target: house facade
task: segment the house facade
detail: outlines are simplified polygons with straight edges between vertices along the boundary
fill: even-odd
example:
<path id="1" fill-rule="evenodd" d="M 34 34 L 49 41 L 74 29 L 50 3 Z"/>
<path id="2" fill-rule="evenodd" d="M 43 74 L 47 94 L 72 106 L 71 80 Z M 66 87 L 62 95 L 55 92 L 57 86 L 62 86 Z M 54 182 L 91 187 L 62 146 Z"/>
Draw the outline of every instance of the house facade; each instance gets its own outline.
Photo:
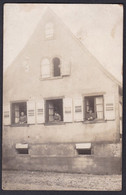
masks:
<path id="1" fill-rule="evenodd" d="M 47 9 L 35 31 L 32 35 L 25 47 L 20 53 L 10 67 L 5 71 L 3 86 L 3 152 L 3 169 L 39 170 L 46 171 L 74 172 L 95 173 L 121 173 L 121 149 L 120 138 L 121 124 L 120 120 L 121 112 L 120 112 L 122 92 L 121 84 L 106 71 L 89 51 L 84 46 L 70 31 L 67 27 L 51 10 Z"/>

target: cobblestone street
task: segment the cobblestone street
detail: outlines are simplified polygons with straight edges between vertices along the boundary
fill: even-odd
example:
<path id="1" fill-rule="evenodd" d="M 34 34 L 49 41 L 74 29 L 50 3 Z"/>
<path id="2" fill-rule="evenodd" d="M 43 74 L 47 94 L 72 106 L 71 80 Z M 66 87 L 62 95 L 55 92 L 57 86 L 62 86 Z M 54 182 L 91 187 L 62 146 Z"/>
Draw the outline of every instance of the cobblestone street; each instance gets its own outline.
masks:
<path id="1" fill-rule="evenodd" d="M 120 191 L 122 186 L 121 184 L 122 180 L 122 179 L 121 175 L 90 175 L 84 174 L 56 173 L 47 172 L 33 171 L 34 172 L 26 171 L 3 171 L 2 174 L 2 189 L 5 190 L 79 190 L 86 190 L 95 191 L 93 190 L 100 191 L 116 191 L 114 190 Z"/>

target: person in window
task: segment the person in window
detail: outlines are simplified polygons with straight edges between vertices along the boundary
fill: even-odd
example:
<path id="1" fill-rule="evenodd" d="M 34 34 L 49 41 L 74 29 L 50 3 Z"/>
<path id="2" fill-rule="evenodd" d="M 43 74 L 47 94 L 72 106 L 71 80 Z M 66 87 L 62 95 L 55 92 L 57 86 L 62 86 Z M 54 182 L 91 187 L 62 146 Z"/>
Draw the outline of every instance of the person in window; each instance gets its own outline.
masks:
<path id="1" fill-rule="evenodd" d="M 25 114 L 23 113 L 25 112 L 21 112 L 21 114 L 19 120 L 20 125 L 21 124 L 25 124 L 27 122 L 27 118 Z"/>
<path id="2" fill-rule="evenodd" d="M 95 120 L 94 119 L 94 114 L 92 110 L 92 108 L 90 108 L 88 112 L 87 119 L 89 121 Z"/>
<path id="3" fill-rule="evenodd" d="M 54 117 L 54 121 L 56 122 L 61 121 L 61 117 L 59 113 L 56 111 L 55 110 Z"/>

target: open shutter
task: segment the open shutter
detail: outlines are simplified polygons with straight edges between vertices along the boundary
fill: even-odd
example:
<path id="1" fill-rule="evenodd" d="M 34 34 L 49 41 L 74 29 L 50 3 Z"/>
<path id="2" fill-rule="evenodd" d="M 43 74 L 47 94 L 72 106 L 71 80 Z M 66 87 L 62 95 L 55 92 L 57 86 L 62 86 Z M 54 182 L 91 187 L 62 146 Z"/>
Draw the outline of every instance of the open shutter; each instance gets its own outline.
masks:
<path id="1" fill-rule="evenodd" d="M 65 98 L 63 99 L 63 103 L 64 117 L 64 122 L 72 122 L 72 98 Z"/>
<path id="2" fill-rule="evenodd" d="M 83 121 L 83 101 L 82 97 L 76 97 L 78 98 L 74 98 L 74 121 Z"/>
<path id="3" fill-rule="evenodd" d="M 45 120 L 45 116 L 44 112 L 45 114 L 44 104 L 44 100 L 39 100 L 41 101 L 36 102 L 36 109 L 37 119 L 37 123 L 44 123 L 45 122 L 44 118 Z"/>
<path id="4" fill-rule="evenodd" d="M 70 61 L 64 62 L 66 61 L 63 61 L 61 67 L 62 67 L 61 71 L 62 69 L 62 76 L 66 76 L 70 75 L 71 69 L 71 62 Z"/>
<path id="5" fill-rule="evenodd" d="M 104 96 L 105 110 L 104 108 L 105 112 L 105 120 L 114 120 L 115 118 L 115 105 L 114 96 L 112 95 L 106 95 Z"/>
<path id="6" fill-rule="evenodd" d="M 96 109 L 97 119 L 103 119 L 103 96 L 99 97 L 101 96 L 95 98 Z"/>
<path id="7" fill-rule="evenodd" d="M 11 124 L 10 111 L 10 104 L 8 104 L 4 106 L 3 109 L 3 124 L 6 125 L 10 125 Z"/>
<path id="8" fill-rule="evenodd" d="M 42 78 L 49 78 L 50 76 L 50 63 L 49 59 L 46 58 L 42 60 L 41 66 L 41 70 Z"/>
<path id="9" fill-rule="evenodd" d="M 33 101 L 28 101 L 27 104 L 27 123 L 30 124 L 35 124 L 35 102 Z"/>

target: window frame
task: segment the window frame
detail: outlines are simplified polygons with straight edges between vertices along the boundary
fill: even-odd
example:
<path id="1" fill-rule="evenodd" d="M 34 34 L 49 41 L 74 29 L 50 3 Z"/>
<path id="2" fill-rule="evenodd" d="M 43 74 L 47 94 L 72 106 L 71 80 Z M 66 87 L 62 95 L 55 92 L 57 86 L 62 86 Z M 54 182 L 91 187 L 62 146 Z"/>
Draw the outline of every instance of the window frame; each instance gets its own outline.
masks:
<path id="1" fill-rule="evenodd" d="M 52 122 L 48 121 L 47 123 L 47 101 L 55 100 L 59 100 L 62 99 L 62 111 L 63 113 L 61 114 L 65 113 L 63 112 L 64 109 L 63 104 L 63 100 L 64 96 L 60 96 L 62 97 L 54 97 L 44 98 L 45 106 L 45 121 L 44 125 L 46 126 L 55 125 L 64 125 L 65 124 L 64 119 L 64 114 L 63 117 L 62 121 L 56 122 Z"/>
<path id="2" fill-rule="evenodd" d="M 83 103 L 84 115 L 84 123 L 88 123 L 86 124 L 91 123 L 95 123 L 99 122 L 97 123 L 105 121 L 104 106 L 104 95 L 100 93 L 96 93 L 98 94 L 88 94 L 83 96 L 83 100 L 84 104 Z M 94 113 L 96 113 L 96 98 L 98 97 L 102 97 L 102 102 L 103 100 L 102 104 L 103 112 L 102 110 L 103 114 L 103 118 L 101 119 L 95 118 L 94 120 L 90 121 L 86 119 L 86 117 L 87 111 L 86 113 L 87 107 L 86 102 L 86 98 L 88 98 L 89 97 L 93 97 L 94 99 Z"/>
<path id="3" fill-rule="evenodd" d="M 12 105 L 15 104 L 26 103 L 26 118 L 27 116 L 27 101 L 29 100 L 17 100 L 15 101 L 11 101 L 10 104 L 10 119 L 11 117 L 10 122 L 11 120 L 10 126 L 13 127 L 20 127 L 29 126 L 29 124 L 27 122 L 23 124 L 21 124 L 17 123 L 17 124 L 12 122 L 13 114 L 13 112 L 12 114 L 13 110 Z M 27 118 L 27 120 L 28 120 L 28 119 Z"/>
<path id="4" fill-rule="evenodd" d="M 53 40 L 54 38 L 54 23 L 50 21 L 45 24 L 45 29 L 44 34 L 45 40 Z M 47 33 L 47 31 L 50 31 L 51 29 L 52 33 Z M 50 27 L 46 27 L 49 25 L 53 25 Z"/>
<path id="5" fill-rule="evenodd" d="M 61 69 L 61 58 L 58 56 L 56 56 L 52 58 L 52 76 L 53 78 L 60 77 L 61 77 L 62 74 Z M 55 64 L 54 66 L 53 60 L 57 58 L 60 62 L 59 66 L 60 68 L 60 75 L 56 76 L 54 76 L 55 70 L 54 71 L 55 67 Z"/>
<path id="6" fill-rule="evenodd" d="M 49 80 L 62 79 L 63 78 L 62 73 L 62 57 L 58 55 L 54 55 L 50 57 L 46 56 L 41 59 L 40 68 L 40 80 Z M 50 68 L 50 77 L 49 77 L 45 78 L 47 77 L 43 78 L 42 75 L 42 62 L 44 59 L 48 59 L 49 60 Z M 54 67 L 53 60 L 54 58 L 58 58 L 60 61 L 60 76 L 54 76 L 54 72 L 53 65 Z"/>

